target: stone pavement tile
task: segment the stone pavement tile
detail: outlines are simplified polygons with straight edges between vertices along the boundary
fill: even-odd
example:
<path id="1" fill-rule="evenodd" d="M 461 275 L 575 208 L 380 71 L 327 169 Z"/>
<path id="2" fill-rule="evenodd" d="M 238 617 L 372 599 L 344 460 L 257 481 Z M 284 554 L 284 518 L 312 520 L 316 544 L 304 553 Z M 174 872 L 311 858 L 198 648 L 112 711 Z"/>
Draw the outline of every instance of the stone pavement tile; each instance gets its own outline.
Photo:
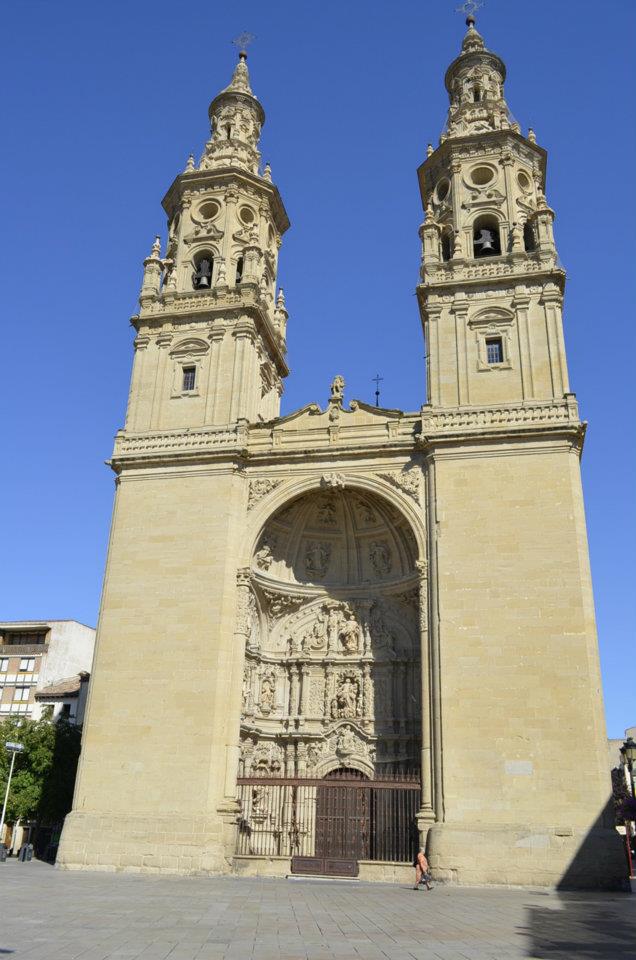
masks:
<path id="1" fill-rule="evenodd" d="M 162 877 L 62 872 L 35 861 L 20 872 L 11 863 L 0 865 L 1 903 L 0 946 L 22 960 L 164 960 L 166 949 L 173 945 L 166 960 L 444 960 L 633 960 L 636 956 L 636 898 L 615 894 L 559 894 L 540 891 L 438 887 L 429 897 L 396 885 L 291 883 L 284 880 Z"/>

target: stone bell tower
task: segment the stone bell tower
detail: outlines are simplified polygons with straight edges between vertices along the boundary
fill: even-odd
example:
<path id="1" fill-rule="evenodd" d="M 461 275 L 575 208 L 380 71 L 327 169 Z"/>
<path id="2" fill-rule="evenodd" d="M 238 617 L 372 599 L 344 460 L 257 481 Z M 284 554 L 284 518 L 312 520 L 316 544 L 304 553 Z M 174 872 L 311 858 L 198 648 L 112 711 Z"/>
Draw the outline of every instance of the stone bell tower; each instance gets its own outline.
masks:
<path id="1" fill-rule="evenodd" d="M 538 883 L 606 883 L 620 875 L 620 854 L 605 810 L 609 793 L 599 667 L 579 465 L 584 435 L 574 394 L 569 389 L 562 323 L 565 272 L 558 262 L 552 230 L 554 215 L 546 200 L 546 153 L 531 130 L 524 137 L 504 98 L 505 64 L 486 47 L 470 15 L 460 54 L 449 66 L 444 79 L 450 102 L 447 125 L 418 172 L 423 207 L 421 280 L 417 291 L 426 344 L 428 397 L 422 409 L 422 441 L 426 454 L 433 606 L 432 627 L 444 666 L 441 673 L 443 797 L 428 837 L 429 856 L 438 876 L 476 882 L 515 882 L 532 874 Z M 568 736 L 578 738 L 574 763 Z"/>
<path id="2" fill-rule="evenodd" d="M 269 420 L 279 414 L 282 380 L 288 372 L 284 357 L 287 315 L 282 290 L 276 295 L 277 260 L 282 235 L 290 225 L 278 191 L 273 184 L 269 164 L 262 171 L 258 144 L 265 113 L 250 87 L 245 51 L 241 52 L 230 84 L 213 99 L 209 109 L 211 133 L 198 166 L 191 155 L 184 172 L 176 178 L 162 202 L 168 217 L 168 247 L 164 258 L 158 237 L 145 263 L 139 315 L 132 320 L 138 332 L 126 430 L 133 433 L 158 430 L 191 429 L 246 420 Z"/>
<path id="3" fill-rule="evenodd" d="M 116 496 L 98 630 L 100 638 L 73 812 L 67 818 L 59 860 L 63 864 L 193 871 L 222 869 L 232 849 L 237 816 L 236 787 L 243 651 L 234 638 L 238 556 L 243 541 L 247 485 L 245 469 L 248 424 L 266 423 L 278 416 L 285 366 L 287 312 L 282 290 L 276 291 L 278 251 L 289 221 L 268 164 L 262 168 L 258 145 L 265 114 L 250 85 L 245 52 L 241 52 L 230 83 L 210 103 L 211 136 L 197 165 L 192 155 L 162 201 L 169 221 L 165 256 L 158 237 L 145 263 L 139 313 L 131 320 L 136 330 L 134 361 L 125 428 L 117 433 L 111 465 L 116 474 Z"/>
<path id="4" fill-rule="evenodd" d="M 421 230 L 423 249 L 419 300 L 427 347 L 428 401 L 434 408 L 557 400 L 570 396 L 562 326 L 562 309 L 565 275 L 557 260 L 552 228 L 554 215 L 545 198 L 546 151 L 537 144 L 533 130 L 523 137 L 517 122 L 512 118 L 504 96 L 505 66 L 499 56 L 487 50 L 471 16 L 460 54 L 450 65 L 444 78 L 450 101 L 447 124 L 436 151 L 429 147 L 427 159 L 417 171 L 426 218 Z"/>

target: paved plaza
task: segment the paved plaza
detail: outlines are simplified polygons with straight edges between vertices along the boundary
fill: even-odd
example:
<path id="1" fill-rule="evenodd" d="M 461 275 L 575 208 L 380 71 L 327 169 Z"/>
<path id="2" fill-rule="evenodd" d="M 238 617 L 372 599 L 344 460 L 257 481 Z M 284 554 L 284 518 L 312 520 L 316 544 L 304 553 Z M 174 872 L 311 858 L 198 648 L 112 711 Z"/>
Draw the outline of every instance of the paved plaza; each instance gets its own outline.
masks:
<path id="1" fill-rule="evenodd" d="M 359 960 L 510 960 L 537 958 L 544 960 L 627 960 L 636 958 L 636 897 L 627 894 L 559 893 L 513 889 L 480 889 L 437 886 L 431 893 L 415 892 L 406 886 L 331 881 L 158 877 L 60 871 L 37 861 L 23 865 L 14 861 L 0 865 L 0 955 L 35 960 L 165 960 Z"/>

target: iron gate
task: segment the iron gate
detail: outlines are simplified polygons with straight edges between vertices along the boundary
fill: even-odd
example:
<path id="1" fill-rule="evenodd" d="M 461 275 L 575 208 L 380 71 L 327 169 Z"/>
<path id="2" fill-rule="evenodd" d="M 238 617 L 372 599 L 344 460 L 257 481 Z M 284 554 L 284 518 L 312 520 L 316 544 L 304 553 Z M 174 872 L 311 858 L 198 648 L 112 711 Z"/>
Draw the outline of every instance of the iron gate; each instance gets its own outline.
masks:
<path id="1" fill-rule="evenodd" d="M 340 767 L 322 779 L 249 777 L 238 779 L 238 793 L 241 806 L 237 850 L 238 855 L 265 856 L 289 856 L 292 860 L 292 872 L 335 875 L 357 876 L 359 860 L 412 862 L 417 851 L 418 837 L 415 818 L 420 802 L 420 779 L 416 771 L 386 775 L 380 780 L 370 780 L 358 771 Z"/>

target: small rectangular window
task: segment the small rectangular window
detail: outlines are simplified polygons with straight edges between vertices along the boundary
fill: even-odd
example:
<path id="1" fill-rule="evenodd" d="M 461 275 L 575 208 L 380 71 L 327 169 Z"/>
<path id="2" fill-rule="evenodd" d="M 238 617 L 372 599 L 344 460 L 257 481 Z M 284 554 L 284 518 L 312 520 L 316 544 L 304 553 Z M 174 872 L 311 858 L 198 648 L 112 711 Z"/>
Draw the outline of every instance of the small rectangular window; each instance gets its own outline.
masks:
<path id="1" fill-rule="evenodd" d="M 195 366 L 183 367 L 183 391 L 191 391 L 195 389 L 196 370 Z"/>
<path id="2" fill-rule="evenodd" d="M 503 363 L 503 345 L 502 338 L 498 337 L 496 338 L 490 338 L 486 339 L 487 362 L 490 364 L 494 364 Z"/>
<path id="3" fill-rule="evenodd" d="M 8 672 L 9 664 L 9 659 L 7 658 L 1 658 L 0 661 L 0 672 L 4 672 L 4 673 Z"/>
<path id="4" fill-rule="evenodd" d="M 14 701 L 28 701 L 30 689 L 27 685 L 26 687 L 15 687 L 14 692 Z"/>
<path id="5" fill-rule="evenodd" d="M 35 658 L 21 658 L 19 670 L 22 672 L 33 672 L 35 663 Z"/>

